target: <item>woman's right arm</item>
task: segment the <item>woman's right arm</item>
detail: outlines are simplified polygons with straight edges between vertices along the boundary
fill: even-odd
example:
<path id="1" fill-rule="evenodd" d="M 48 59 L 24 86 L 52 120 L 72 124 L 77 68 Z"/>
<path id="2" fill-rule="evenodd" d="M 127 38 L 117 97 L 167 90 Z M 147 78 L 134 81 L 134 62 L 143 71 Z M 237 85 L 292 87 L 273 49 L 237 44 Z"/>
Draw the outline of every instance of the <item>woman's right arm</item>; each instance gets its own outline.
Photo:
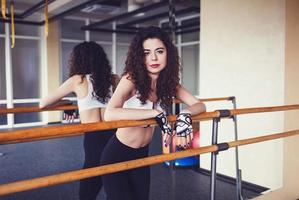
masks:
<path id="1" fill-rule="evenodd" d="M 151 109 L 138 109 L 122 108 L 123 106 L 125 101 L 131 97 L 135 89 L 134 85 L 130 79 L 129 81 L 128 75 L 122 77 L 119 83 L 108 104 L 105 111 L 104 118 L 106 121 L 119 120 L 139 120 L 152 118 L 158 115 L 158 114 L 162 112 L 157 110 Z"/>
<path id="2" fill-rule="evenodd" d="M 59 101 L 60 100 L 67 95 L 72 92 L 74 92 L 75 86 L 74 86 L 78 80 L 77 81 L 78 77 L 73 76 L 66 80 L 62 85 L 49 95 L 46 97 L 41 99 L 39 106 L 40 108 L 44 108 L 48 106 L 53 105 Z"/>

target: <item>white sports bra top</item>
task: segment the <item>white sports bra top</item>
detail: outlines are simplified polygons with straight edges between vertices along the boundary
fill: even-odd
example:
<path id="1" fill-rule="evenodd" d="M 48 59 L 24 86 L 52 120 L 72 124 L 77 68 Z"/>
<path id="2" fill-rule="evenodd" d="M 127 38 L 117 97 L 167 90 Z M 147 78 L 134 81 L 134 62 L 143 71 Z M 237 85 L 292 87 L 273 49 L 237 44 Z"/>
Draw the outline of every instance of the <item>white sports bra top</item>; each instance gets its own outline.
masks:
<path id="1" fill-rule="evenodd" d="M 160 103 L 154 104 L 156 103 L 154 103 L 149 100 L 147 100 L 145 104 L 141 104 L 143 103 L 136 97 L 138 97 L 137 94 L 133 96 L 124 103 L 123 108 L 127 108 L 142 109 L 157 109 L 162 111 L 162 109 L 160 105 Z"/>
<path id="2" fill-rule="evenodd" d="M 107 103 L 103 103 L 98 100 L 92 95 L 93 93 L 94 92 L 92 83 L 90 79 L 90 74 L 89 74 L 85 76 L 87 81 L 88 87 L 88 91 L 87 95 L 83 98 L 79 99 L 78 97 L 77 101 L 79 112 L 86 110 L 92 109 L 95 108 L 99 108 L 106 107 L 108 102 Z"/>

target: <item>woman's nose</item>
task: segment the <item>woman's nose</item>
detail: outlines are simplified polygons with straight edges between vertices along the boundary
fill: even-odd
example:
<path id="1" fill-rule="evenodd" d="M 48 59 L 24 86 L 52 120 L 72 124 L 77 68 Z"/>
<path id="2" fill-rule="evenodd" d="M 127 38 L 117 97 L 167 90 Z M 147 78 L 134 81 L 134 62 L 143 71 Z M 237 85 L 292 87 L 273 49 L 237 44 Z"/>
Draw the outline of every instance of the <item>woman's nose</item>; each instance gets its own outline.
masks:
<path id="1" fill-rule="evenodd" d="M 153 60 L 157 60 L 157 55 L 154 53 L 152 53 L 151 58 Z"/>

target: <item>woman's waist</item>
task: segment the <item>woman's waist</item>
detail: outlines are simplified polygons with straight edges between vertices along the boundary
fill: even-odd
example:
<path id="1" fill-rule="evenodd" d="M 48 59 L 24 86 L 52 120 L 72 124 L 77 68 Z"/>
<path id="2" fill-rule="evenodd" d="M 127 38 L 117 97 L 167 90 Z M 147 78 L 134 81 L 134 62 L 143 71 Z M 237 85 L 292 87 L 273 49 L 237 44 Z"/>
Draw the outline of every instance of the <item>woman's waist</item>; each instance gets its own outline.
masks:
<path id="1" fill-rule="evenodd" d="M 116 133 L 116 135 L 119 141 L 128 146 L 134 148 L 138 148 L 143 147 L 147 145 L 151 142 L 153 134 L 153 127 L 146 128 L 140 127 L 129 127 L 127 128 L 119 128 Z"/>
<path id="2" fill-rule="evenodd" d="M 98 108 L 92 108 L 94 109 L 84 110 L 86 111 L 81 111 L 79 114 L 81 123 L 89 123 L 100 122 L 102 118 L 101 115 L 101 110 Z"/>

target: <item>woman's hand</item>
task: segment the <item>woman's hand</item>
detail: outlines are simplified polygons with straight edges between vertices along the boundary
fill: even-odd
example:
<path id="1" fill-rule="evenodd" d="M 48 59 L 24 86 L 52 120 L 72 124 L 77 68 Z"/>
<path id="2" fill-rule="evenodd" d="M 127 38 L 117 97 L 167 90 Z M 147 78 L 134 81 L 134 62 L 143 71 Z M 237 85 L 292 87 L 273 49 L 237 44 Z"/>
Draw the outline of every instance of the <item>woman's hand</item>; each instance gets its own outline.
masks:
<path id="1" fill-rule="evenodd" d="M 70 123 L 74 122 L 75 118 L 77 118 L 76 110 L 64 110 L 63 115 L 63 119 L 67 121 L 69 123 Z"/>
<path id="2" fill-rule="evenodd" d="M 175 130 L 177 137 L 177 141 L 176 143 L 179 148 L 183 148 L 184 149 L 192 147 L 193 135 L 193 129 L 192 124 L 191 113 L 189 112 L 181 111 L 181 112 L 177 117 L 177 119 L 175 123 Z"/>
<path id="3" fill-rule="evenodd" d="M 162 112 L 156 116 L 155 119 L 157 122 L 162 132 L 163 136 L 163 144 L 166 148 L 171 142 L 172 138 L 174 134 L 174 133 L 167 119 L 167 116 Z"/>

